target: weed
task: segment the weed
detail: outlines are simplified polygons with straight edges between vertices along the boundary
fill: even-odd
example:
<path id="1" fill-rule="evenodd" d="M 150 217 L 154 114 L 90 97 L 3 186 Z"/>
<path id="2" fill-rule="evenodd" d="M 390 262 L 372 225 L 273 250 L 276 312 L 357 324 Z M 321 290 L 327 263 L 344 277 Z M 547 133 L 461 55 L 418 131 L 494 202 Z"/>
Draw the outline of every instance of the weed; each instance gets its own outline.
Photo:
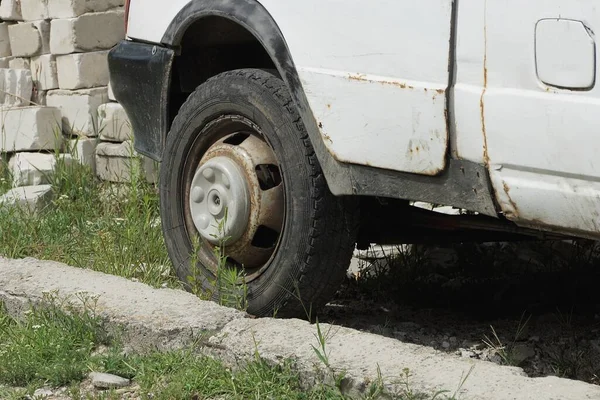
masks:
<path id="1" fill-rule="evenodd" d="M 495 330 L 493 326 L 490 326 L 492 333 L 492 337 L 491 339 L 485 334 L 483 341 L 488 348 L 493 349 L 505 365 L 517 366 L 519 363 L 514 357 L 513 349 L 518 341 L 522 339 L 523 334 L 531 318 L 530 314 L 525 320 L 525 313 L 523 313 L 517 325 L 517 328 L 512 341 L 508 345 L 504 345 Z"/>
<path id="2" fill-rule="evenodd" d="M 12 183 L 12 176 L 8 164 L 8 158 L 6 154 L 0 154 L 0 195 L 5 193 L 11 189 Z"/>
<path id="3" fill-rule="evenodd" d="M 391 397 L 404 400 L 435 400 L 439 399 L 442 400 L 442 396 L 449 392 L 445 390 L 435 392 L 433 395 L 426 394 L 421 392 L 414 391 L 412 387 L 411 382 L 412 374 L 409 368 L 404 368 L 398 382 L 399 388 L 397 393 L 396 393 Z M 454 398 L 448 399 L 446 396 L 445 399 L 454 400 Z"/>
<path id="4" fill-rule="evenodd" d="M 329 360 L 329 353 L 327 350 L 327 342 L 331 329 L 331 324 L 328 329 L 325 333 L 321 330 L 321 326 L 317 320 L 315 324 L 316 325 L 317 333 L 316 332 L 315 337 L 318 343 L 318 347 L 311 345 L 314 351 L 318 358 L 328 370 L 331 368 Z"/>
<path id="5" fill-rule="evenodd" d="M 87 371 L 87 359 L 96 345 L 106 342 L 107 338 L 102 328 L 101 322 L 95 315 L 93 299 L 82 296 L 77 300 L 83 308 L 79 312 L 65 300 L 61 301 L 54 294 L 46 296 L 46 301 L 50 305 L 42 307 L 33 307 L 21 320 L 10 317 L 2 306 L 0 310 L 0 360 L 0 383 L 13 386 L 23 386 L 46 383 L 56 386 L 65 385 L 83 379 Z M 70 313 L 61 310 L 62 306 L 71 309 Z"/>
<path id="6" fill-rule="evenodd" d="M 214 256 L 217 261 L 214 277 L 209 278 L 207 287 L 203 286 L 204 275 L 202 270 L 199 266 L 199 254 L 203 245 L 202 240 L 197 234 L 192 239 L 192 253 L 190 259 L 191 274 L 187 277 L 187 282 L 192 292 L 199 297 L 206 300 L 215 300 L 221 305 L 244 311 L 247 309 L 247 301 L 248 289 L 246 284 L 244 271 L 228 263 L 228 257 L 226 251 L 226 245 L 229 238 L 226 234 L 227 214 L 226 208 L 224 218 L 218 223 L 217 230 L 217 234 L 213 236 L 218 240 L 218 244 L 214 247 L 213 252 Z"/>

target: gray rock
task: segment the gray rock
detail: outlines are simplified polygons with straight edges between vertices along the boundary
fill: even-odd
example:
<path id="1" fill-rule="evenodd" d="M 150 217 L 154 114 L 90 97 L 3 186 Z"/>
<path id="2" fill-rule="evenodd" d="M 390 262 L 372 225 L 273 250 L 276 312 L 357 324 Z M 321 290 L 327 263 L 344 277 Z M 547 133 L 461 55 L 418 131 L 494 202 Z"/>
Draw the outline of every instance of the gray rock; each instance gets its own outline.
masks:
<path id="1" fill-rule="evenodd" d="M 46 388 L 38 388 L 40 389 L 36 389 L 33 394 L 33 399 L 39 400 L 44 399 L 53 395 L 54 394 L 53 391 Z"/>
<path id="2" fill-rule="evenodd" d="M 92 372 L 90 375 L 91 380 L 94 387 L 100 389 L 107 389 L 122 388 L 127 386 L 130 384 L 130 380 L 116 375 L 104 373 Z"/>
<path id="3" fill-rule="evenodd" d="M 535 356 L 535 349 L 530 344 L 524 343 L 518 343 L 511 349 L 511 353 L 510 355 L 512 360 L 519 365 L 526 360 Z"/>
<path id="4" fill-rule="evenodd" d="M 0 207 L 15 206 L 25 208 L 32 212 L 39 211 L 49 204 L 51 202 L 53 195 L 51 185 L 37 185 L 35 186 L 27 186 L 15 188 L 0 196 Z"/>
<path id="5" fill-rule="evenodd" d="M 446 341 L 443 341 L 442 343 L 442 347 L 445 349 L 449 349 L 450 347 L 450 343 Z"/>

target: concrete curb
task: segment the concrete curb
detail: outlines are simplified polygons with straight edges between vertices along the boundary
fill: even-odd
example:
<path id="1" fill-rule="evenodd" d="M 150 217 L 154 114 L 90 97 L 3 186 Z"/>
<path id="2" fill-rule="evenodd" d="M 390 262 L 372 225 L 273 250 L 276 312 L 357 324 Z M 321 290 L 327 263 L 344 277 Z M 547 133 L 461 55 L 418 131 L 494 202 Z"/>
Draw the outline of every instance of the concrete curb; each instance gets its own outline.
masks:
<path id="1" fill-rule="evenodd" d="M 11 314 L 18 315 L 29 307 L 30 302 L 42 302 L 44 292 L 58 291 L 61 296 L 69 297 L 82 292 L 98 297 L 97 310 L 106 321 L 111 329 L 122 330 L 124 343 L 133 350 L 172 349 L 195 343 L 206 353 L 219 356 L 227 363 L 239 363 L 254 356 L 256 350 L 267 360 L 277 363 L 293 357 L 302 378 L 309 384 L 326 376 L 311 346 L 317 346 L 315 326 L 300 320 L 257 319 L 247 318 L 246 314 L 203 301 L 186 292 L 167 289 L 157 289 L 119 277 L 71 267 L 58 263 L 31 259 L 15 260 L 0 258 L 0 298 Z M 331 367 L 337 371 L 345 371 L 344 390 L 353 397 L 360 397 L 376 379 L 378 366 L 390 391 L 397 390 L 403 368 L 409 368 L 412 374 L 411 389 L 433 394 L 437 390 L 455 391 L 464 375 L 474 366 L 471 374 L 462 388 L 460 399 L 565 399 L 600 399 L 600 387 L 581 382 L 553 377 L 527 378 L 519 368 L 503 367 L 487 362 L 463 359 L 427 348 L 338 326 L 323 324 L 320 329 L 329 333 L 327 345 Z"/>

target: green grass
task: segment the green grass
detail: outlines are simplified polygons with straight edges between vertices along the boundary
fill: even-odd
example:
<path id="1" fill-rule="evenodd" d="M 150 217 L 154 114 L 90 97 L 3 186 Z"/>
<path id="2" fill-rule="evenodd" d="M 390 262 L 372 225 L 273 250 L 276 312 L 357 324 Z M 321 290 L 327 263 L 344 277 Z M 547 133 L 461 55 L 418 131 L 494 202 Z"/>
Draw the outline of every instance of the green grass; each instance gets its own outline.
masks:
<path id="1" fill-rule="evenodd" d="M 61 299 L 56 295 L 48 295 L 45 307 L 33 307 L 20 319 L 12 318 L 1 305 L 0 308 L 0 399 L 21 399 L 42 387 L 65 387 L 70 398 L 95 399 L 121 399 L 121 394 L 116 391 L 97 391 L 80 384 L 91 371 L 111 373 L 131 379 L 130 389 L 142 399 L 287 399 L 310 400 L 341 400 L 346 398 L 337 386 L 318 383 L 307 388 L 303 386 L 291 360 L 287 360 L 278 365 L 273 365 L 263 360 L 257 352 L 253 358 L 232 369 L 217 360 L 197 353 L 193 347 L 170 352 L 154 352 L 142 355 L 124 353 L 119 343 L 109 336 L 95 312 L 95 299 L 83 294 L 74 299 Z M 431 396 L 411 390 L 410 373 L 406 368 L 399 380 L 400 390 L 395 394 L 385 392 L 380 371 L 379 378 L 365 393 L 364 399 L 376 399 L 385 394 L 388 399 L 412 400 L 448 399 L 443 391 Z"/>
<path id="2" fill-rule="evenodd" d="M 63 262 L 72 266 L 90 269 L 136 279 L 156 287 L 165 284 L 178 287 L 179 283 L 173 273 L 163 240 L 159 218 L 158 193 L 155 187 L 144 182 L 138 173 L 131 183 L 117 185 L 98 181 L 89 167 L 59 162 L 55 175 L 50 179 L 54 189 L 54 203 L 45 210 L 35 215 L 23 209 L 0 207 L 0 255 L 12 258 L 32 257 Z M 0 162 L 0 177 L 8 178 L 6 170 Z M 0 182 L 0 192 L 8 186 Z"/>
<path id="3" fill-rule="evenodd" d="M 13 318 L 0 306 L 0 383 L 11 386 L 33 386 L 47 384 L 54 386 L 66 385 L 83 379 L 87 372 L 87 363 L 91 353 L 96 346 L 107 343 L 107 336 L 102 329 L 101 321 L 93 313 L 93 299 L 83 296 L 77 300 L 85 302 L 85 310 L 81 312 L 61 311 L 56 296 L 50 295 L 46 299 L 51 305 L 47 307 L 36 307 L 27 312 L 22 320 Z M 73 311 L 69 303 L 65 301 L 60 306 Z"/>
<path id="4" fill-rule="evenodd" d="M 6 193 L 11 187 L 11 180 L 10 171 L 8 167 L 8 158 L 4 155 L 0 153 L 0 195 Z"/>
<path id="5" fill-rule="evenodd" d="M 79 314 L 65 302 L 53 296 L 49 307 L 34 307 L 21 320 L 11 317 L 2 306 L 0 313 L 0 385 L 6 386 L 0 392 L 1 398 L 17 398 L 42 386 L 58 387 L 69 386 L 72 397 L 79 391 L 77 383 L 84 379 L 91 370 L 117 374 L 132 379 L 132 384 L 139 386 L 136 391 L 145 399 L 209 399 L 213 398 L 240 399 L 343 399 L 338 389 L 324 385 L 316 385 L 307 391 L 301 388 L 299 376 L 294 372 L 291 361 L 278 366 L 272 366 L 257 356 L 236 370 L 229 369 L 217 360 L 196 354 L 191 348 L 172 352 L 156 352 L 144 355 L 125 355 L 117 343 L 112 341 L 103 329 L 102 322 L 95 316 L 93 299 L 81 297 L 87 306 Z M 119 398 L 116 393 L 105 392 L 101 394 L 84 394 L 90 398 Z M 102 345 L 109 346 L 107 351 L 97 354 L 93 353 Z M 20 387 L 24 389 L 8 389 L 7 387 Z M 69 312 L 60 311 L 66 307 Z"/>

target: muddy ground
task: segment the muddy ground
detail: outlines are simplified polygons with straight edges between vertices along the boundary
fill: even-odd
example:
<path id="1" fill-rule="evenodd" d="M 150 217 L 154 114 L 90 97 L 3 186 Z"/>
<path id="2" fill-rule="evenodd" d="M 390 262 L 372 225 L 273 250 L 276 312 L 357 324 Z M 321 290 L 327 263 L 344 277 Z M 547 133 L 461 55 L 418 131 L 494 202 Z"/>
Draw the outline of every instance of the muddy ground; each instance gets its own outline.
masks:
<path id="1" fill-rule="evenodd" d="M 406 246 L 395 254 L 379 260 L 369 259 L 361 261 L 361 271 L 350 275 L 334 301 L 328 305 L 321 319 L 394 338 L 401 341 L 427 346 L 459 356 L 487 360 L 500 364 L 520 366 L 531 377 L 554 375 L 600 384 L 600 246 L 590 241 L 564 242 L 493 243 L 453 245 L 444 247 Z"/>

